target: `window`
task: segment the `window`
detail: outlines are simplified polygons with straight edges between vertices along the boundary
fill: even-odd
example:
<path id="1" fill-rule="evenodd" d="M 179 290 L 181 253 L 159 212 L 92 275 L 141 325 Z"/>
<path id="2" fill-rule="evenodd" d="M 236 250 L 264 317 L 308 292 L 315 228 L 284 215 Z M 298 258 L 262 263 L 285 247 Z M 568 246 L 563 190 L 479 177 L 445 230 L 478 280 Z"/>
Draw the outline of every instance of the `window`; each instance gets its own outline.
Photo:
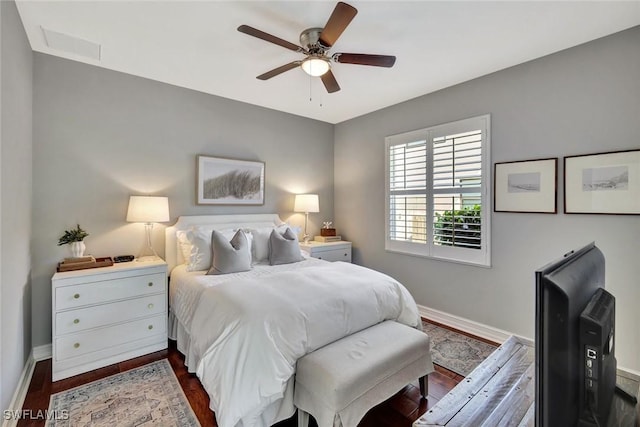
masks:
<path id="1" fill-rule="evenodd" d="M 385 250 L 486 266 L 490 266 L 490 237 L 489 180 L 490 115 L 486 115 L 392 136 L 386 138 L 386 235 Z"/>

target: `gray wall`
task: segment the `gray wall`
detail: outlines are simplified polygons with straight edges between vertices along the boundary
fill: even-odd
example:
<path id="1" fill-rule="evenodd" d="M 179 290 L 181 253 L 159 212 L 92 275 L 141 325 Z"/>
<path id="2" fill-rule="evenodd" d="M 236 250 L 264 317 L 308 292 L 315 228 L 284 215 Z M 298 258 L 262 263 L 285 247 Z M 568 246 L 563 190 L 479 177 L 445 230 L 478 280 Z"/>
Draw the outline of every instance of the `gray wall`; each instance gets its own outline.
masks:
<path id="1" fill-rule="evenodd" d="M 333 126 L 328 124 L 91 66 L 41 54 L 35 54 L 34 71 L 33 276 L 33 341 L 35 346 L 51 343 L 51 278 L 57 262 L 67 254 L 67 247 L 56 247 L 58 237 L 68 228 L 78 223 L 91 234 L 85 241 L 88 253 L 98 256 L 137 253 L 143 241 L 144 225 L 125 222 L 129 195 L 144 194 L 169 196 L 171 223 L 180 215 L 276 212 L 296 225 L 303 225 L 303 214 L 293 214 L 293 193 L 311 192 L 320 194 L 320 214 L 311 214 L 309 229 L 317 231 L 323 219 L 333 217 Z M 196 154 L 266 161 L 266 200 L 264 206 L 196 206 L 195 201 Z M 164 253 L 164 227 L 155 227 L 153 244 L 160 254 Z"/>
<path id="2" fill-rule="evenodd" d="M 1 77 L 0 92 L 0 242 L 0 402 L 0 408 L 8 408 L 22 371 L 31 349 L 31 294 L 30 271 L 31 264 L 30 243 L 31 236 L 32 140 L 32 76 L 33 56 L 14 2 L 3 0 L 0 4 L 0 73 Z"/>
<path id="3" fill-rule="evenodd" d="M 384 136 L 483 114 L 490 113 L 492 125 L 492 164 L 496 162 L 553 157 L 560 157 L 559 184 L 559 210 L 563 211 L 562 156 L 640 148 L 640 26 L 626 31 L 369 114 L 337 125 L 335 132 L 335 221 L 343 236 L 354 242 L 354 261 L 388 273 L 407 285 L 419 304 L 527 337 L 534 336 L 534 270 L 573 248 L 595 240 L 605 255 L 607 263 L 606 286 L 617 298 L 617 353 L 620 366 L 640 372 L 640 320 L 638 279 L 640 275 L 640 216 L 492 213 L 492 268 L 488 269 L 384 252 Z"/>

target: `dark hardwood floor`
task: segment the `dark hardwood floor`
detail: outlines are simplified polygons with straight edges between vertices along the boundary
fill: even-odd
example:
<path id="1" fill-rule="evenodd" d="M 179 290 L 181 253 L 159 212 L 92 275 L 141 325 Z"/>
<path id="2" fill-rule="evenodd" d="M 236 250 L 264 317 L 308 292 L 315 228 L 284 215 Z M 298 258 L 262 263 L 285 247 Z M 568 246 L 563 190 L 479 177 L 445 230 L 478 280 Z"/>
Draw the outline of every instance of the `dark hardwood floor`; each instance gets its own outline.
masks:
<path id="1" fill-rule="evenodd" d="M 184 362 L 184 356 L 177 351 L 174 341 L 170 341 L 168 349 L 126 361 L 52 383 L 51 378 L 51 359 L 37 362 L 23 407 L 26 410 L 30 410 L 34 413 L 48 408 L 50 396 L 55 393 L 138 367 L 164 358 L 168 359 L 181 386 L 200 422 L 203 427 L 217 427 L 214 414 L 209 408 L 209 399 L 196 376 L 187 372 Z M 429 377 L 429 393 L 427 399 L 421 399 L 417 383 L 407 386 L 388 400 L 370 410 L 358 427 L 410 427 L 412 423 L 440 400 L 464 378 L 458 374 L 436 365 L 436 369 Z M 31 420 L 21 419 L 17 426 L 44 427 L 44 420 Z M 276 427 L 297 427 L 296 416 L 277 424 Z M 312 419 L 311 426 L 316 426 Z"/>

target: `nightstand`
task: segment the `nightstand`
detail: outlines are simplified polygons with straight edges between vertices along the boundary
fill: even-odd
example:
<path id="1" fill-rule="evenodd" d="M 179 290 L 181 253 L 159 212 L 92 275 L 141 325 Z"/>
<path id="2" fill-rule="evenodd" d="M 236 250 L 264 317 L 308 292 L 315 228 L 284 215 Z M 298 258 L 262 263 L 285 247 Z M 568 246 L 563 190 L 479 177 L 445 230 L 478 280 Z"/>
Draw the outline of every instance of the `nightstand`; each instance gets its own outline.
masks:
<path id="1" fill-rule="evenodd" d="M 323 242 L 311 241 L 307 243 L 300 243 L 300 248 L 308 252 L 312 257 L 322 259 L 328 261 L 340 261 L 351 262 L 352 245 L 351 242 L 346 241 L 328 242 Z"/>
<path id="2" fill-rule="evenodd" d="M 135 357 L 167 348 L 167 264 L 162 260 L 157 261 L 117 263 L 113 266 L 57 273 L 52 278 L 52 380 L 55 381 Z"/>

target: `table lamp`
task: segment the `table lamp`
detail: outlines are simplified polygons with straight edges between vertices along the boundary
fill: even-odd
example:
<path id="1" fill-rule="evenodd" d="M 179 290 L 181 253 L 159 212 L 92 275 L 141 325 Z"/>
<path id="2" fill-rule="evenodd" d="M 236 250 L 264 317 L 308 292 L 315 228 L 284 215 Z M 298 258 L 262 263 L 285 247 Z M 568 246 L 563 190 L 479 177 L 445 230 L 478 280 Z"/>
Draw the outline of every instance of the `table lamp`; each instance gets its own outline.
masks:
<path id="1" fill-rule="evenodd" d="M 130 196 L 126 221 L 129 222 L 145 223 L 146 242 L 137 258 L 137 261 L 148 261 L 161 259 L 153 248 L 151 241 L 151 235 L 154 223 L 159 222 L 166 222 L 170 220 L 169 216 L 168 197 L 154 196 Z"/>
<path id="2" fill-rule="evenodd" d="M 309 236 L 307 233 L 307 226 L 309 213 L 315 213 L 319 212 L 319 198 L 317 194 L 299 194 L 295 196 L 294 207 L 295 212 L 305 212 L 305 220 L 303 240 L 305 244 L 309 242 Z"/>

